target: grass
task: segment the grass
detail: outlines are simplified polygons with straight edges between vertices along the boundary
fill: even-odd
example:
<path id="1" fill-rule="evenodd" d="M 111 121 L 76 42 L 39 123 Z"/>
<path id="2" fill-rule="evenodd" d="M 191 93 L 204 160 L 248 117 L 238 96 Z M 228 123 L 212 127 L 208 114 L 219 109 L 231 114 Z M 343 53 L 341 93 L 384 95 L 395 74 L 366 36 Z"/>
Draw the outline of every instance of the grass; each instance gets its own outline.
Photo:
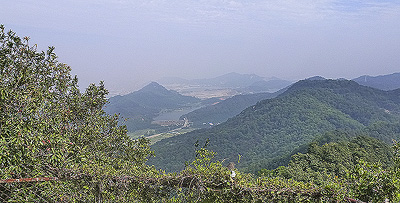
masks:
<path id="1" fill-rule="evenodd" d="M 190 132 L 196 129 L 197 128 L 185 128 L 183 129 L 179 128 L 167 132 L 156 134 L 156 132 L 154 129 L 150 129 L 140 130 L 133 132 L 128 132 L 128 136 L 132 139 L 137 139 L 144 136 L 145 137 L 146 137 L 151 140 L 151 145 L 161 140 L 172 137 L 189 132 Z"/>

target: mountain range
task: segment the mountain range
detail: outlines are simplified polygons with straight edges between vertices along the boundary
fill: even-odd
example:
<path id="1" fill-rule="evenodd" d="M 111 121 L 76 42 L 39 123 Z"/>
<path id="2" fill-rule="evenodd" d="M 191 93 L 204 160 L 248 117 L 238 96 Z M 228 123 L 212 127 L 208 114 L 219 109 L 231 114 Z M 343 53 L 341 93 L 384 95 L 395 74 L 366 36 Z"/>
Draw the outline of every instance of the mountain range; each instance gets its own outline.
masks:
<path id="1" fill-rule="evenodd" d="M 195 149 L 194 143 L 204 143 L 208 140 L 208 148 L 218 153 L 218 158 L 236 162 L 240 156 L 240 167 L 253 172 L 262 168 L 273 168 L 282 164 L 282 158 L 287 157 L 294 150 L 310 142 L 326 132 L 338 130 L 351 131 L 370 131 L 372 135 L 388 142 L 400 134 L 399 120 L 400 116 L 400 89 L 389 91 L 380 90 L 360 85 L 353 81 L 343 80 L 303 80 L 294 84 L 277 97 L 260 101 L 256 104 L 247 108 L 236 116 L 212 128 L 194 131 L 189 133 L 166 139 L 156 143 L 152 147 L 156 154 L 155 158 L 150 159 L 149 163 L 169 171 L 178 170 L 184 168 L 184 161 L 192 159 Z M 379 133 L 388 129 L 392 129 L 386 133 Z"/>
<path id="2" fill-rule="evenodd" d="M 221 123 L 238 114 L 243 110 L 248 107 L 255 104 L 259 101 L 275 97 L 285 91 L 286 87 L 279 91 L 272 93 L 267 92 L 268 89 L 274 88 L 273 80 L 267 81 L 263 80 L 254 83 L 253 85 L 248 87 L 248 90 L 252 89 L 256 92 L 263 92 L 252 94 L 237 95 L 209 106 L 206 106 L 184 115 L 180 118 L 187 118 L 193 123 L 194 127 L 202 128 Z M 374 77 L 370 76 L 362 76 L 352 80 L 362 85 L 384 90 L 390 90 L 400 88 L 400 73 L 394 73 L 394 74 L 378 76 Z M 306 79 L 308 80 L 326 80 L 326 78 L 319 76 L 312 77 Z M 281 80 L 277 81 L 281 81 L 274 84 L 283 84 Z M 338 79 L 342 81 L 346 79 Z"/>
<path id="3" fill-rule="evenodd" d="M 202 128 L 221 123 L 238 114 L 243 110 L 261 100 L 275 97 L 286 89 L 272 93 L 267 92 L 269 91 L 286 86 L 291 82 L 275 78 L 265 78 L 252 74 L 246 74 L 230 73 L 218 77 L 207 79 L 188 80 L 176 78 L 164 78 L 164 82 L 168 84 L 185 84 L 195 88 L 208 87 L 204 91 L 206 94 L 216 96 L 211 98 L 200 100 L 194 97 L 184 96 L 173 90 L 168 90 L 160 84 L 153 82 L 139 90 L 123 96 L 115 96 L 111 98 L 108 107 L 104 110 L 111 114 L 117 113 L 126 118 L 130 118 L 123 123 L 128 127 L 129 131 L 151 128 L 156 128 L 159 126 L 151 125 L 152 120 L 163 111 L 169 111 L 183 108 L 201 103 L 204 107 L 182 116 L 181 119 L 187 118 L 192 122 L 194 127 Z M 392 73 L 394 74 L 379 76 L 363 76 L 353 79 L 359 84 L 385 90 L 395 89 L 400 87 L 400 73 Z M 228 90 L 234 96 L 225 100 L 226 95 L 220 96 L 225 91 L 217 88 L 237 88 Z M 325 78 L 318 76 L 308 78 L 308 80 L 325 80 Z M 197 90 L 191 91 L 196 92 Z"/>
<path id="4" fill-rule="evenodd" d="M 137 130 L 159 128 L 159 126 L 152 124 L 153 120 L 162 113 L 171 111 L 204 106 L 201 110 L 192 113 L 181 117 L 181 121 L 185 117 L 190 118 L 196 127 L 203 127 L 202 122 L 213 123 L 220 123 L 237 114 L 247 107 L 263 99 L 270 98 L 278 94 L 272 93 L 263 93 L 244 95 L 239 95 L 224 101 L 225 98 L 239 93 L 240 88 L 244 91 L 250 91 L 262 92 L 276 88 L 290 83 L 290 82 L 274 78 L 268 81 L 261 77 L 253 74 L 244 74 L 231 73 L 214 78 L 206 79 L 188 80 L 176 78 L 170 78 L 169 83 L 175 84 L 177 83 L 185 85 L 195 85 L 195 88 L 201 87 L 208 96 L 202 99 L 190 96 L 185 96 L 174 90 L 168 90 L 163 86 L 156 82 L 152 82 L 139 90 L 123 96 L 119 95 L 110 98 L 105 110 L 108 114 L 119 114 L 124 118 L 129 118 L 122 122 L 128 129 L 131 133 Z M 230 88 L 237 88 L 237 90 L 229 89 Z M 210 109 L 213 113 L 209 114 Z M 220 88 L 229 88 L 227 89 L 218 89 Z"/>
<path id="5" fill-rule="evenodd" d="M 370 76 L 366 75 L 353 79 L 353 81 L 355 81 L 361 85 L 367 86 L 383 90 L 392 90 L 400 88 L 400 73 L 392 73 L 394 74 L 375 76 Z"/>

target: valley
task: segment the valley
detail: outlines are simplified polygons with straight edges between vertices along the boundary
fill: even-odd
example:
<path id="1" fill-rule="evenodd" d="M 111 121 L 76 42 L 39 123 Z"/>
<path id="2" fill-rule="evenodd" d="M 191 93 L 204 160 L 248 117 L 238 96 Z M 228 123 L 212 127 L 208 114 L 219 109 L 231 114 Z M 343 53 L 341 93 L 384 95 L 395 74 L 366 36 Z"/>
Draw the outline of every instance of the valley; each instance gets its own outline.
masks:
<path id="1" fill-rule="evenodd" d="M 161 79 L 165 87 L 156 82 L 152 82 L 139 90 L 128 94 L 111 97 L 105 111 L 110 114 L 117 114 L 121 116 L 121 123 L 127 126 L 130 137 L 134 138 L 169 132 L 184 125 L 183 119 L 187 117 L 189 118 L 188 124 L 184 127 L 199 128 L 207 128 L 225 121 L 229 118 L 239 113 L 247 107 L 254 104 L 263 98 L 267 98 L 276 94 L 263 92 L 275 88 L 283 88 L 291 82 L 275 78 L 269 79 L 254 75 L 246 74 L 229 73 L 215 78 L 207 79 L 200 79 L 191 81 L 177 78 Z M 208 109 L 215 107 L 212 114 L 201 119 L 196 119 L 198 113 L 207 114 Z M 262 88 L 264 82 L 270 84 Z"/>
<path id="2" fill-rule="evenodd" d="M 156 156 L 148 159 L 148 164 L 169 172 L 183 171 L 186 163 L 194 159 L 199 145 L 203 145 L 209 150 L 216 152 L 215 159 L 220 161 L 237 162 L 236 166 L 240 171 L 265 176 L 291 178 L 301 181 L 312 181 L 321 184 L 329 175 L 344 176 L 343 168 L 355 168 L 361 159 L 373 162 L 385 160 L 385 167 L 390 167 L 393 163 L 390 147 L 392 140 L 400 140 L 400 85 L 392 80 L 387 80 L 392 87 L 399 87 L 390 90 L 373 88 L 376 83 L 364 83 L 374 79 L 364 79 L 362 85 L 352 80 L 339 79 L 334 80 L 316 76 L 288 85 L 275 92 L 254 92 L 238 93 L 245 88 L 237 88 L 234 92 L 229 88 L 207 88 L 185 84 L 174 84 L 172 90 L 154 82 L 136 92 L 110 99 L 114 112 L 123 115 L 129 131 L 128 135 L 131 139 L 148 138 Z M 319 159 L 321 169 L 310 166 L 303 172 L 297 168 Z M 314 150 L 341 157 L 334 163 L 324 155 L 319 154 Z M 380 76 L 379 81 L 385 81 L 385 76 Z M 349 161 L 343 157 L 354 157 Z M 397 74 L 387 76 L 393 78 Z M 125 111 L 118 112 L 117 108 Z"/>
<path id="3" fill-rule="evenodd" d="M 232 73 L 211 79 L 195 80 L 191 81 L 177 78 L 161 79 L 169 90 L 159 84 L 154 82 L 145 87 L 137 93 L 132 93 L 125 96 L 117 96 L 110 99 L 110 106 L 113 108 L 106 107 L 107 113 L 119 113 L 124 119 L 123 124 L 127 125 L 130 137 L 135 139 L 144 136 L 152 139 L 157 137 L 157 141 L 189 132 L 201 128 L 210 128 L 224 122 L 240 113 L 248 107 L 253 105 L 262 100 L 271 99 L 285 92 L 288 87 L 280 86 L 290 84 L 289 82 L 274 78 L 269 80 L 255 75 L 243 75 Z M 252 89 L 245 87 L 256 86 L 253 84 L 260 84 L 265 85 L 269 82 L 273 81 L 270 86 L 257 89 L 270 90 L 279 86 L 282 90 L 271 93 L 269 92 L 262 92 L 242 91 Z M 154 104 L 153 107 L 148 106 L 148 102 L 142 103 L 146 106 L 138 108 L 139 104 L 135 104 L 137 100 L 150 101 L 164 101 L 163 103 L 170 103 L 169 106 Z M 387 76 L 393 88 L 400 86 L 394 78 L 397 74 L 392 74 Z M 359 79 L 363 77 L 353 79 L 364 85 L 368 85 L 366 80 L 367 76 L 363 76 L 364 80 Z M 141 95 L 139 99 L 125 99 L 131 95 Z M 309 80 L 325 80 L 325 78 L 319 77 L 313 77 Z M 373 77 L 368 77 L 368 81 L 374 81 Z M 176 105 L 174 101 L 181 101 Z M 385 79 L 380 79 L 382 84 Z M 125 105 L 120 102 L 125 100 Z M 137 105 L 132 109 L 132 104 Z M 183 119 L 188 119 L 187 124 Z M 385 78 L 385 76 L 380 76 L 379 78 Z M 146 91 L 146 96 L 142 95 Z M 129 100 L 133 102 L 127 103 Z M 184 102 L 189 99 L 190 101 Z M 181 97 L 185 99 L 179 99 Z"/>
<path id="4" fill-rule="evenodd" d="M 154 144 L 151 148 L 160 154 L 155 158 L 150 159 L 149 163 L 168 170 L 174 171 L 182 169 L 184 160 L 190 160 L 195 150 L 193 143 L 197 142 L 203 143 L 209 140 L 208 148 L 218 153 L 218 159 L 237 160 L 238 154 L 242 157 L 238 167 L 249 172 L 255 172 L 263 168 L 271 169 L 287 163 L 284 157 L 289 156 L 297 148 L 314 140 L 318 136 L 330 131 L 341 130 L 353 132 L 369 131 L 370 128 L 375 128 L 380 125 L 393 125 L 394 129 L 386 134 L 372 134 L 372 136 L 390 143 L 392 139 L 400 139 L 398 129 L 400 114 L 400 96 L 398 91 L 384 91 L 362 86 L 353 81 L 343 80 L 304 80 L 298 82 L 275 98 L 262 100 L 255 105 L 247 108 L 239 114 L 221 124 L 208 129 L 197 130 L 160 141 Z M 376 132 L 384 130 L 377 127 Z"/>
<path id="5" fill-rule="evenodd" d="M 186 114 L 196 110 L 202 108 L 201 104 L 197 104 L 199 105 L 194 105 L 191 107 L 183 108 L 179 109 L 167 110 L 162 111 L 158 114 L 159 115 L 152 120 L 156 121 L 171 120 L 176 120 L 174 121 L 180 120 L 181 117 Z"/>

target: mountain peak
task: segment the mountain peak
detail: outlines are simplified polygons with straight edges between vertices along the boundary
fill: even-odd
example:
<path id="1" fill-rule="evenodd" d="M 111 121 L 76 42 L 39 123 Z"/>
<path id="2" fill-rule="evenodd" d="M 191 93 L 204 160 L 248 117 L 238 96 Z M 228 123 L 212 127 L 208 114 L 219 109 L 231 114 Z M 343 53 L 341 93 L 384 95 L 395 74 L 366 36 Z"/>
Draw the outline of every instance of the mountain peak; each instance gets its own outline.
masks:
<path id="1" fill-rule="evenodd" d="M 335 80 L 331 79 L 319 80 L 311 80 L 305 79 L 307 80 L 301 80 L 295 83 L 288 88 L 289 89 L 282 94 L 289 94 L 290 92 L 302 90 L 307 89 L 316 89 L 314 88 L 323 89 L 329 89 L 341 92 L 342 91 L 358 91 L 361 89 L 360 88 L 364 90 L 368 89 L 372 89 L 368 87 L 364 87 L 353 81 L 349 80 Z"/>
<path id="2" fill-rule="evenodd" d="M 307 80 L 325 80 L 327 79 L 321 76 L 314 76 L 306 79 Z"/>
<path id="3" fill-rule="evenodd" d="M 138 91 L 139 92 L 169 92 L 169 90 L 168 90 L 163 86 L 156 82 L 152 82 L 150 83 Z"/>

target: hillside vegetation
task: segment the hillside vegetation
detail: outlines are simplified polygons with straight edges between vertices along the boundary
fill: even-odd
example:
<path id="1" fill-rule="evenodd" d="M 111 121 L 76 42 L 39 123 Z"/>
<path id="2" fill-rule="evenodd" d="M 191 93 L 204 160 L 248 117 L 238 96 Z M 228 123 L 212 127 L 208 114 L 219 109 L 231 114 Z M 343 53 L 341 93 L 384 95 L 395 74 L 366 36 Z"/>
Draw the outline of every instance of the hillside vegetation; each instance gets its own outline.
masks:
<path id="1" fill-rule="evenodd" d="M 150 159 L 150 163 L 167 170 L 179 170 L 184 167 L 183 162 L 193 157 L 193 145 L 197 140 L 202 143 L 209 139 L 209 149 L 218 152 L 218 158 L 236 162 L 239 155 L 242 162 L 237 166 L 247 171 L 255 172 L 263 168 L 273 168 L 286 163 L 281 161 L 283 157 L 287 157 L 291 151 L 314 140 L 317 136 L 331 130 L 363 130 L 368 127 L 394 125 L 393 130 L 384 135 L 376 136 L 387 136 L 386 141 L 398 135 L 398 126 L 400 107 L 400 91 L 383 91 L 359 85 L 355 82 L 343 80 L 302 80 L 290 87 L 287 91 L 275 98 L 261 101 L 245 110 L 238 115 L 219 125 L 207 130 L 200 130 L 160 141 L 151 147 L 158 155 L 154 158 Z"/>
<path id="2" fill-rule="evenodd" d="M 393 152 L 389 144 L 375 138 L 370 137 L 363 133 L 359 135 L 354 136 L 344 132 L 335 131 L 327 133 L 323 136 L 308 144 L 305 152 L 292 155 L 290 161 L 287 166 L 281 166 L 271 171 L 263 169 L 258 172 L 261 175 L 272 176 L 276 176 L 307 182 L 311 181 L 315 183 L 321 184 L 330 176 L 345 177 L 347 172 L 354 168 L 360 161 L 365 161 L 371 163 L 379 163 L 383 168 L 387 168 L 393 166 Z"/>

